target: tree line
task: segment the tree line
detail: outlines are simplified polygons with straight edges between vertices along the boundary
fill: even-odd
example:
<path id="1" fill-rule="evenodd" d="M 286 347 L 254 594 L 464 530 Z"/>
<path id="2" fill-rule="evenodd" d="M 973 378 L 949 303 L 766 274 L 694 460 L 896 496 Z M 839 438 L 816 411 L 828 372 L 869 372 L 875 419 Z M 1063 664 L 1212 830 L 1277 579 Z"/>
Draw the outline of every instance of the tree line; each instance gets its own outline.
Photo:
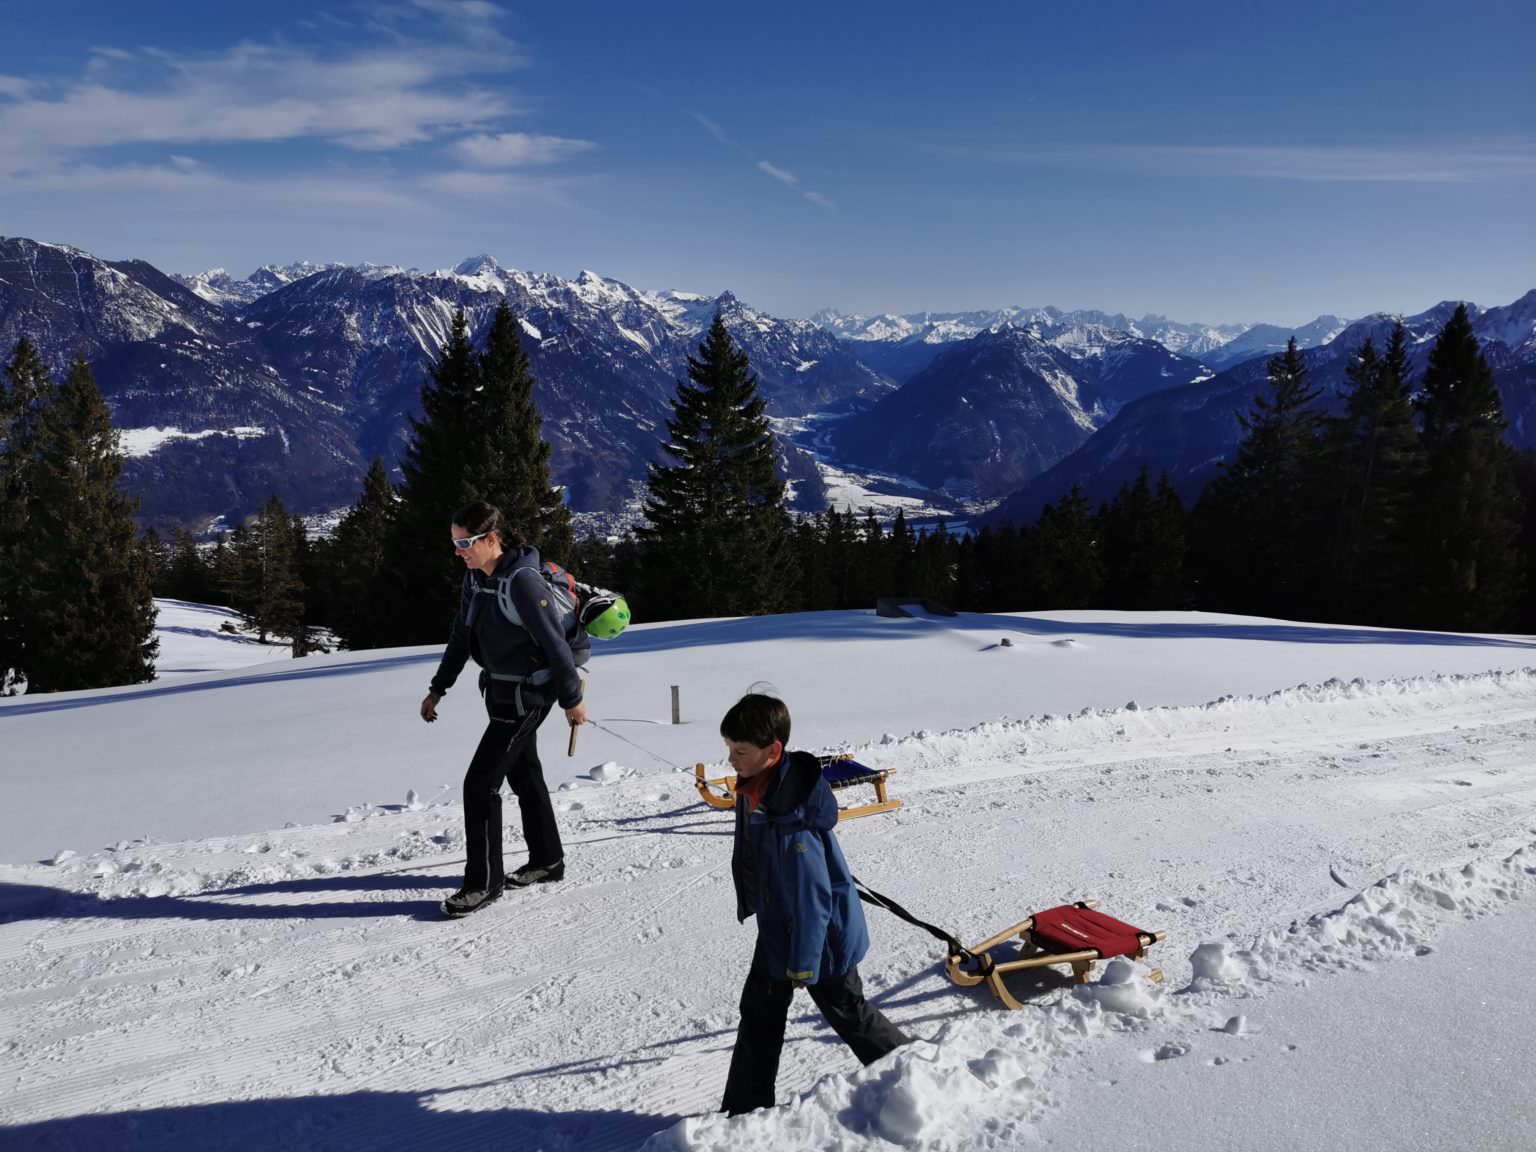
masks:
<path id="1" fill-rule="evenodd" d="M 441 642 L 455 607 L 462 568 L 448 543 L 448 514 L 474 498 L 497 504 L 531 544 L 588 582 L 624 590 L 639 621 L 870 607 L 879 596 L 928 597 L 969 612 L 1068 609 L 1192 609 L 1383 626 L 1482 631 L 1536 628 L 1531 556 L 1536 549 L 1536 457 L 1510 446 L 1497 384 L 1461 307 L 1439 334 L 1421 379 L 1410 379 L 1406 334 L 1399 323 L 1385 350 L 1367 342 L 1352 352 L 1339 414 L 1326 413 L 1294 341 L 1268 364 L 1268 382 L 1240 418 L 1244 439 L 1190 509 L 1166 474 L 1154 480 L 1147 469 L 1096 509 L 1078 488 L 1044 508 L 1036 522 L 953 532 L 946 523 L 914 530 L 900 511 L 887 528 L 872 513 L 830 508 L 811 518 L 791 515 L 769 424 L 750 364 L 717 315 L 679 382 L 658 460 L 649 466 L 644 525 L 619 539 L 575 538 L 561 492 L 550 484 L 549 455 L 517 320 L 503 301 L 478 351 L 460 312 L 427 377 L 397 486 L 376 458 L 356 502 L 329 535 L 313 535 L 273 497 L 254 518 L 206 545 L 184 529 L 136 538 L 105 408 L 82 360 L 56 388 L 27 342 L 17 348 L 0 417 L 0 507 L 0 635 L 9 681 L 37 690 L 130 682 L 153 675 L 151 585 L 158 596 L 229 604 L 260 634 L 292 639 L 297 656 L 329 636 L 351 649 Z M 67 595 L 62 571 L 98 572 L 92 595 Z M 101 638 L 86 645 L 82 631 L 118 636 L 115 657 Z"/>

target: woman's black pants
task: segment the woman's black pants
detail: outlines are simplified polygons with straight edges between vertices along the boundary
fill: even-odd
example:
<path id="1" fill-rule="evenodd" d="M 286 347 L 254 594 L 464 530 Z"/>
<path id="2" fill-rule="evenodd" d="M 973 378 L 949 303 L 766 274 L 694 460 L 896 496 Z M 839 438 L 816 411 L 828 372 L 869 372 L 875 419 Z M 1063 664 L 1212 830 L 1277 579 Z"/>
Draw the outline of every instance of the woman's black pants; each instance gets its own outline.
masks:
<path id="1" fill-rule="evenodd" d="M 733 1115 L 775 1105 L 775 1084 L 794 985 L 787 981 L 770 979 L 760 941 L 756 948 L 740 1002 L 741 1017 L 721 1109 Z M 910 1040 L 887 1018 L 864 998 L 861 978 L 855 965 L 843 973 L 825 976 L 818 982 L 804 987 L 829 1024 L 866 1066 Z"/>
<path id="2" fill-rule="evenodd" d="M 463 786 L 466 840 L 465 890 L 500 889 L 506 881 L 502 849 L 501 783 L 505 780 L 518 799 L 523 833 L 530 865 L 550 865 L 563 858 L 563 849 L 549 793 L 544 780 L 537 749 L 537 730 L 551 709 L 546 707 L 526 713 L 517 721 L 490 720 L 468 768 Z"/>

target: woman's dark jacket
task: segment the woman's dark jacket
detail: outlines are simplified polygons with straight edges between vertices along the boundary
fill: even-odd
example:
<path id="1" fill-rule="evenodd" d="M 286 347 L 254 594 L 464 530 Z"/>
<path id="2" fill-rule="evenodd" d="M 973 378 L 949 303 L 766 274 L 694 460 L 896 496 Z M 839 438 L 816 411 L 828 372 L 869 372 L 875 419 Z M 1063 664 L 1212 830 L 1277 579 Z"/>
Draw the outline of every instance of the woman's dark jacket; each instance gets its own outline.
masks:
<path id="1" fill-rule="evenodd" d="M 738 791 L 732 867 L 738 902 L 739 922 L 756 913 L 760 940 L 772 979 L 811 983 L 846 972 L 863 958 L 868 948 L 867 926 L 849 869 L 833 830 L 839 816 L 836 804 L 817 759 L 804 751 L 785 754 L 770 772 L 776 773 L 756 811 L 749 811 L 748 797 Z"/>
<path id="2" fill-rule="evenodd" d="M 481 685 L 492 717 L 512 720 L 525 713 L 556 702 L 563 708 L 572 708 L 582 699 L 582 684 L 576 668 L 584 662 L 591 641 L 581 632 L 574 653 L 565 636 L 548 584 L 540 573 L 540 556 L 529 546 L 504 551 L 491 577 L 472 567 L 465 571 L 460 604 L 446 648 L 429 690 L 439 698 L 452 687 L 470 656 L 482 668 Z M 496 593 L 503 577 L 510 579 L 509 591 L 523 624 L 514 624 L 498 607 Z"/>

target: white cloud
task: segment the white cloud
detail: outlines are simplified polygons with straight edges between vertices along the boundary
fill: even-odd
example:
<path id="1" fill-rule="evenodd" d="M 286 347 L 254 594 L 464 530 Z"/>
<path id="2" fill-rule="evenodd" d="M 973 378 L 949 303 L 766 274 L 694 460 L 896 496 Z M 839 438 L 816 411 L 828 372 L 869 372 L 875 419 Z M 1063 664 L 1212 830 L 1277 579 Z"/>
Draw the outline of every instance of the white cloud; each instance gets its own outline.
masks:
<path id="1" fill-rule="evenodd" d="M 517 132 L 476 135 L 457 141 L 453 148 L 463 160 L 476 166 L 490 168 L 507 168 L 558 162 L 594 149 L 596 145 L 591 141 Z"/>
<path id="2" fill-rule="evenodd" d="M 754 155 L 751 150 L 729 138 L 715 121 L 697 112 L 685 109 L 685 114 L 695 120 L 708 130 L 720 143 L 736 150 L 752 159 L 756 168 L 795 191 L 811 202 L 827 208 L 836 208 L 832 201 L 819 193 L 804 189 L 794 174 Z"/>
<path id="3" fill-rule="evenodd" d="M 819 193 L 805 189 L 801 185 L 799 180 L 792 172 L 778 167 L 767 161 L 759 160 L 757 164 L 758 169 L 796 191 L 808 200 L 821 206 L 830 208 L 835 207 L 832 201 Z"/>
<path id="4" fill-rule="evenodd" d="M 188 55 L 148 49 L 134 53 L 98 46 L 76 80 L 47 85 L 18 78 L 0 78 L 0 141 L 0 172 L 42 171 L 97 149 L 136 144 L 186 145 L 318 140 L 359 151 L 393 150 L 476 129 L 486 129 L 520 110 L 512 97 L 474 84 L 476 75 L 502 75 L 524 62 L 512 43 L 488 28 L 499 10 L 488 4 L 453 4 L 422 1 L 416 6 L 450 22 L 449 38 L 420 39 L 395 32 L 390 43 L 328 51 L 282 43 L 242 43 L 216 53 Z"/>
<path id="5" fill-rule="evenodd" d="M 799 184 L 797 179 L 791 172 L 777 167 L 766 161 L 759 161 L 757 167 L 775 179 L 799 191 Z"/>

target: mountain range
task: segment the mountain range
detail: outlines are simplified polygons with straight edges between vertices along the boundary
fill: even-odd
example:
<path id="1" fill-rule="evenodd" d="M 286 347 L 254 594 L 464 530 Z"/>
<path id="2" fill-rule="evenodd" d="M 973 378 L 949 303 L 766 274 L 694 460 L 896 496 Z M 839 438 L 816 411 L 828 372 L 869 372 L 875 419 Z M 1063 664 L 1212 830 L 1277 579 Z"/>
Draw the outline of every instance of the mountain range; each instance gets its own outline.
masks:
<path id="1" fill-rule="evenodd" d="M 587 271 L 572 279 L 503 267 L 488 255 L 432 272 L 377 265 L 270 264 L 241 280 L 221 270 L 173 277 L 141 261 L 107 261 L 74 247 L 0 236 L 0 340 L 7 350 L 26 334 L 58 370 L 78 351 L 91 361 L 129 457 L 125 481 L 141 498 L 141 519 L 155 526 L 229 524 L 252 512 L 274 492 L 295 512 L 318 513 L 350 505 L 375 454 L 393 466 L 407 443 L 422 383 L 460 308 L 479 338 L 503 297 L 520 320 L 557 481 L 575 510 L 632 520 L 648 462 L 657 459 L 677 382 L 716 312 L 749 357 L 779 439 L 780 465 L 802 510 L 825 506 L 824 474 L 861 477 L 866 495 L 889 483 L 946 511 L 1020 516 L 1074 484 L 1109 495 L 1145 461 L 1191 493 L 1238 438 L 1236 418 L 1264 377 L 1264 363 L 1294 331 L 1271 325 L 1208 325 L 1048 307 L 867 317 L 826 310 L 806 321 L 773 317 L 730 294 L 643 291 Z M 1473 309 L 1476 329 L 1498 373 L 1517 444 L 1536 439 L 1536 292 L 1504 308 Z M 1379 340 L 1393 318 L 1376 316 L 1352 323 L 1324 315 L 1294 333 L 1321 383 L 1336 391 L 1346 354 L 1369 333 Z M 1406 319 L 1420 359 L 1451 304 Z"/>

